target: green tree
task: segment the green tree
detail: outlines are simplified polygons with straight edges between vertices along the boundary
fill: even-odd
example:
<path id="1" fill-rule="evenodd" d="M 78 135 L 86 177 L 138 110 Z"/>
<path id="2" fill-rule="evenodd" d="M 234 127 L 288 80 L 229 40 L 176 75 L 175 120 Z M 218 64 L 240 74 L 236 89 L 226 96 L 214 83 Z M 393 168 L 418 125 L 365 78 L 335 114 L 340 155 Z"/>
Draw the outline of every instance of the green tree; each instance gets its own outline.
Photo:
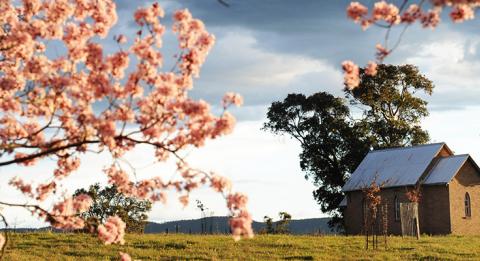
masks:
<path id="1" fill-rule="evenodd" d="M 431 96 L 434 86 L 430 80 L 420 73 L 417 67 L 412 65 L 401 65 L 399 66 L 382 64 L 378 66 L 378 73 L 374 76 L 366 75 L 363 69 L 360 72 L 361 81 L 358 87 L 350 91 L 346 89 L 344 90 L 352 105 L 359 106 L 363 109 L 363 117 L 362 122 L 364 130 L 367 130 L 374 147 L 378 148 L 387 147 L 395 147 L 427 143 L 429 139 L 428 131 L 422 129 L 420 125 L 422 119 L 428 115 L 427 102 L 420 97 L 415 96 L 419 91 Z"/>
<path id="2" fill-rule="evenodd" d="M 289 233 L 289 229 L 288 226 L 292 218 L 290 214 L 286 212 L 279 212 L 279 216 L 280 220 L 276 223 L 276 227 L 275 232 L 279 234 L 285 234 Z"/>
<path id="3" fill-rule="evenodd" d="M 265 227 L 263 232 L 267 234 L 273 234 L 275 231 L 273 225 L 273 220 L 272 218 L 268 216 L 264 216 L 264 219 Z"/>
<path id="4" fill-rule="evenodd" d="M 89 225 L 95 228 L 101 223 L 103 223 L 109 216 L 118 215 L 126 224 L 126 232 L 143 233 L 148 217 L 147 212 L 151 210 L 151 202 L 147 200 L 142 200 L 132 197 L 128 197 L 117 191 L 117 187 L 113 185 L 102 189 L 98 183 L 89 187 L 88 191 L 84 189 L 78 189 L 73 195 L 83 194 L 87 194 L 93 199 L 93 204 L 87 212 L 82 213 L 82 217 L 86 220 Z"/>
<path id="5" fill-rule="evenodd" d="M 289 94 L 283 102 L 274 102 L 270 107 L 267 115 L 268 119 L 263 128 L 279 135 L 287 134 L 299 141 L 302 148 L 300 156 L 300 165 L 305 174 L 305 179 L 311 179 L 317 188 L 313 193 L 314 197 L 320 205 L 322 212 L 332 214 L 334 219 L 333 223 L 338 223 L 342 215 L 338 211 L 338 206 L 343 197 L 340 189 L 344 184 L 348 176 L 359 163 L 370 147 L 362 128 L 356 128 L 350 117 L 349 107 L 345 104 L 345 100 L 324 92 L 320 92 L 307 97 L 302 94 Z"/>
<path id="6" fill-rule="evenodd" d="M 362 113 L 351 113 L 350 108 L 345 99 L 339 98 L 325 92 L 316 93 L 308 97 L 302 94 L 289 94 L 283 101 L 272 103 L 267 113 L 267 121 L 264 125 L 263 129 L 278 135 L 289 135 L 300 142 L 302 150 L 300 154 L 300 165 L 305 174 L 305 179 L 311 179 L 316 187 L 313 196 L 319 204 L 322 212 L 330 214 L 332 218 L 330 225 L 340 225 L 343 217 L 338 205 L 344 197 L 341 188 L 345 182 L 371 148 L 379 148 L 420 144 L 428 142 L 428 133 L 420 127 L 420 120 L 428 115 L 427 102 L 415 95 L 419 90 L 431 96 L 433 88 L 433 83 L 419 73 L 418 69 L 411 65 L 394 66 L 390 65 L 379 65 L 377 75 L 373 77 L 361 72 L 360 86 L 352 91 L 344 90 L 352 108 L 360 109 Z M 352 115 L 361 115 L 357 119 Z"/>

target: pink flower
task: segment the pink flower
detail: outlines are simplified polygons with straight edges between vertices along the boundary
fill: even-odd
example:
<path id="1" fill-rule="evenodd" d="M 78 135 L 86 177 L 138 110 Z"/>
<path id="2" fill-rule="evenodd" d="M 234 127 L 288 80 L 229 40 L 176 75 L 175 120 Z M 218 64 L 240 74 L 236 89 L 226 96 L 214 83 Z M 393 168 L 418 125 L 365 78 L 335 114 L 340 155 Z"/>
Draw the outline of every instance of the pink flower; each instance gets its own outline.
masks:
<path id="1" fill-rule="evenodd" d="M 380 44 L 377 44 L 376 47 L 376 56 L 377 60 L 382 61 L 386 58 L 385 57 L 389 55 L 390 53 L 390 51 L 388 50 Z"/>
<path id="2" fill-rule="evenodd" d="M 393 4 L 389 4 L 385 1 L 375 2 L 372 14 L 374 20 L 383 20 L 390 24 L 397 24 L 400 22 L 399 9 Z"/>
<path id="3" fill-rule="evenodd" d="M 430 10 L 422 15 L 421 20 L 422 26 L 425 28 L 429 28 L 433 29 L 434 28 L 439 24 L 440 20 L 440 15 L 438 10 Z"/>
<path id="4" fill-rule="evenodd" d="M 235 241 L 236 241 L 240 240 L 242 236 L 249 238 L 253 238 L 254 235 L 252 227 L 252 219 L 251 215 L 248 211 L 242 210 L 241 210 L 239 214 L 233 217 L 231 217 L 229 221 L 232 233 L 233 236 Z"/>
<path id="5" fill-rule="evenodd" d="M 117 169 L 113 164 L 111 167 L 104 170 L 104 172 L 108 175 L 109 179 L 108 183 L 116 185 L 118 190 L 123 193 L 129 194 L 132 190 L 131 184 L 127 173 L 121 169 Z"/>
<path id="6" fill-rule="evenodd" d="M 414 4 L 411 4 L 406 11 L 402 14 L 401 18 L 401 22 L 405 23 L 410 24 L 414 22 L 422 17 L 422 13 L 421 9 L 418 5 Z"/>
<path id="7" fill-rule="evenodd" d="M 460 4 L 454 6 L 450 14 L 450 16 L 453 22 L 457 23 L 462 22 L 466 20 L 469 20 L 474 19 L 474 11 L 469 5 L 465 4 Z"/>
<path id="8" fill-rule="evenodd" d="M 29 159 L 27 160 L 23 160 L 26 158 L 31 155 L 29 155 L 24 153 L 21 153 L 19 152 L 15 154 L 15 159 L 18 160 L 22 160 L 19 164 L 26 166 L 31 166 L 35 165 L 35 163 L 39 160 L 36 158 Z"/>
<path id="9" fill-rule="evenodd" d="M 342 63 L 342 67 L 344 72 L 344 82 L 348 90 L 351 90 L 355 88 L 359 85 L 360 81 L 359 74 L 359 67 L 351 61 L 345 61 Z"/>
<path id="10" fill-rule="evenodd" d="M 121 261 L 132 261 L 132 260 L 129 254 L 121 252 L 119 252 L 121 259 Z"/>
<path id="11" fill-rule="evenodd" d="M 31 197 L 33 196 L 32 190 L 32 186 L 29 184 L 23 183 L 25 182 L 21 179 L 17 177 L 14 178 L 9 181 L 9 184 L 15 187 L 21 191 L 24 194 Z"/>
<path id="12" fill-rule="evenodd" d="M 125 228 L 126 226 L 124 222 L 117 216 L 110 216 L 104 224 L 99 225 L 97 230 L 99 239 L 104 242 L 105 245 L 114 244 L 118 243 L 119 244 L 123 245 L 125 241 L 124 242 Z"/>
<path id="13" fill-rule="evenodd" d="M 228 107 L 231 104 L 233 104 L 237 106 L 238 107 L 242 105 L 243 103 L 243 99 L 239 94 L 231 92 L 229 92 L 225 94 L 222 100 L 222 104 L 224 108 Z"/>
<path id="14" fill-rule="evenodd" d="M 226 112 L 216 121 L 214 129 L 212 132 L 211 137 L 214 138 L 218 136 L 228 134 L 232 132 L 235 124 L 235 118 L 228 112 Z"/>
<path id="15" fill-rule="evenodd" d="M 53 227 L 61 229 L 79 229 L 83 228 L 85 224 L 83 219 L 77 214 L 87 211 L 90 207 L 92 203 L 91 197 L 85 194 L 81 194 L 73 198 L 68 198 L 61 202 L 55 204 L 50 214 L 52 219 L 47 219 L 52 225 Z"/>
<path id="16" fill-rule="evenodd" d="M 175 21 L 179 22 L 183 21 L 187 21 L 193 18 L 192 17 L 191 13 L 187 10 L 189 9 L 182 9 L 184 10 L 179 10 L 174 13 L 174 17 L 173 17 Z"/>
<path id="17" fill-rule="evenodd" d="M 240 210 L 246 208 L 246 205 L 248 201 L 248 197 L 244 194 L 240 193 L 235 193 L 227 196 L 227 206 L 229 209 L 236 210 Z"/>
<path id="18" fill-rule="evenodd" d="M 51 182 L 46 184 L 42 184 L 38 186 L 36 190 L 37 194 L 37 200 L 42 201 L 46 199 L 52 191 L 54 191 L 56 187 L 56 183 L 53 181 Z"/>
<path id="19" fill-rule="evenodd" d="M 347 16 L 351 19 L 355 21 L 357 23 L 361 21 L 368 13 L 368 8 L 358 2 L 351 2 L 349 6 L 347 8 Z"/>
<path id="20" fill-rule="evenodd" d="M 179 200 L 180 202 L 184 207 L 188 205 L 189 203 L 189 195 L 187 194 L 188 195 L 183 195 L 179 197 Z"/>
<path id="21" fill-rule="evenodd" d="M 232 185 L 230 180 L 224 177 L 213 174 L 212 173 L 211 182 L 211 186 L 215 191 L 220 192 L 230 191 Z"/>
<path id="22" fill-rule="evenodd" d="M 77 213 L 81 213 L 87 211 L 91 206 L 93 202 L 92 198 L 89 195 L 85 194 L 80 194 L 75 197 L 74 198 L 72 204 L 73 204 L 73 208 Z"/>
<path id="23" fill-rule="evenodd" d="M 377 67 L 378 67 L 377 63 L 373 62 L 374 61 L 369 61 L 367 67 L 365 69 L 365 74 L 372 76 L 375 76 L 377 73 Z"/>

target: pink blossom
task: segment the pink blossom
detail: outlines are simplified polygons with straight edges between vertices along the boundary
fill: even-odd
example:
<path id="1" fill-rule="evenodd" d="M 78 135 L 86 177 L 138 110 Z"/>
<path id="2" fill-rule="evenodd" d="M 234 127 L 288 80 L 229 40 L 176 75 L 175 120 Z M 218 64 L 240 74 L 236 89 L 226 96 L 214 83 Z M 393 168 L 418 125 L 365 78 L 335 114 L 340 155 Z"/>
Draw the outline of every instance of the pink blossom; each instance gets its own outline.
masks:
<path id="1" fill-rule="evenodd" d="M 109 179 L 108 183 L 116 185 L 118 190 L 121 192 L 126 193 L 130 193 L 131 191 L 131 186 L 129 178 L 127 173 L 124 171 L 112 165 L 111 167 L 104 170 L 104 172 L 108 175 Z"/>
<path id="2" fill-rule="evenodd" d="M 227 205 L 229 209 L 237 210 L 246 208 L 246 205 L 248 201 L 248 197 L 244 194 L 240 193 L 236 193 L 232 194 L 229 194 L 227 197 Z"/>
<path id="3" fill-rule="evenodd" d="M 180 202 L 184 207 L 188 205 L 189 203 L 189 195 L 187 194 L 188 195 L 183 195 L 179 197 L 179 200 Z"/>
<path id="4" fill-rule="evenodd" d="M 56 188 L 56 183 L 52 181 L 52 182 L 46 184 L 42 184 L 38 186 L 36 190 L 37 194 L 37 200 L 42 201 L 46 199 L 52 191 L 53 192 Z"/>
<path id="5" fill-rule="evenodd" d="M 349 6 L 347 8 L 347 16 L 351 19 L 355 21 L 357 23 L 361 21 L 368 13 L 368 8 L 358 2 L 351 2 Z"/>
<path id="6" fill-rule="evenodd" d="M 253 238 L 254 235 L 252 227 L 252 218 L 250 213 L 244 210 L 242 210 L 239 214 L 233 217 L 232 216 L 229 222 L 235 242 L 241 239 L 241 237 Z"/>
<path id="7" fill-rule="evenodd" d="M 233 104 L 237 106 L 237 107 L 242 105 L 243 103 L 243 99 L 239 94 L 231 92 L 229 92 L 225 94 L 222 100 L 222 104 L 224 108 L 228 107 L 231 104 Z"/>
<path id="8" fill-rule="evenodd" d="M 25 182 L 21 179 L 17 177 L 15 177 L 10 180 L 9 184 L 15 187 L 19 190 L 24 194 L 31 197 L 33 196 L 32 190 L 32 186 L 29 184 L 23 183 Z"/>
<path id="9" fill-rule="evenodd" d="M 393 4 L 388 4 L 388 3 L 384 1 L 380 1 L 375 3 L 373 8 L 372 15 L 373 19 L 376 20 L 383 20 L 390 24 L 397 24 L 400 22 L 399 9 Z"/>
<path id="10" fill-rule="evenodd" d="M 435 10 L 430 10 L 422 15 L 421 20 L 422 26 L 426 28 L 434 28 L 439 24 L 440 20 L 440 16 L 439 11 Z"/>
<path id="11" fill-rule="evenodd" d="M 80 194 L 73 198 L 73 210 L 74 208 L 76 212 L 81 213 L 87 211 L 91 206 L 93 202 L 92 198 L 89 195 L 85 194 Z"/>
<path id="12" fill-rule="evenodd" d="M 52 219 L 46 220 L 51 222 L 53 227 L 61 229 L 81 229 L 85 226 L 84 220 L 77 214 L 87 211 L 90 207 L 92 203 L 91 197 L 85 194 L 81 194 L 73 198 L 68 198 L 61 202 L 55 204 L 50 214 Z"/>
<path id="13" fill-rule="evenodd" d="M 386 58 L 385 57 L 389 55 L 390 53 L 390 51 L 388 50 L 380 44 L 377 44 L 376 47 L 376 54 L 377 60 L 382 61 Z"/>
<path id="14" fill-rule="evenodd" d="M 377 63 L 373 62 L 374 61 L 369 61 L 367 67 L 365 69 L 365 74 L 372 76 L 375 76 L 377 73 L 377 67 L 378 67 Z"/>
<path id="15" fill-rule="evenodd" d="M 109 216 L 104 224 L 99 225 L 97 230 L 99 239 L 104 242 L 105 245 L 113 244 L 117 243 L 123 245 L 124 243 L 125 230 L 126 224 L 117 216 Z"/>
<path id="16" fill-rule="evenodd" d="M 359 85 L 360 81 L 359 74 L 359 67 L 351 61 L 345 61 L 342 63 L 342 67 L 344 72 L 344 82 L 346 86 L 349 90 L 351 90 Z"/>
<path id="17" fill-rule="evenodd" d="M 422 13 L 421 8 L 417 5 L 412 3 L 402 15 L 401 18 L 401 22 L 405 23 L 410 24 L 414 22 L 422 17 Z"/>
<path id="18" fill-rule="evenodd" d="M 117 19 L 116 5 L 114 0 L 58 0 L 54 1 L 33 0 L 5 1 L 0 6 L 2 13 L 2 22 L 10 27 L 9 32 L 4 34 L 1 41 L 2 57 L 0 81 L 0 140 L 6 160 L 29 166 L 36 161 L 46 158 L 55 160 L 57 164 L 48 182 L 34 186 L 26 183 L 21 179 L 11 179 L 10 184 L 40 202 L 57 193 L 57 183 L 78 169 L 81 163 L 78 155 L 95 151 L 108 153 L 115 161 L 127 152 L 139 146 L 151 146 L 154 152 L 152 156 L 157 161 L 164 161 L 171 155 L 181 154 L 187 148 L 203 146 L 206 141 L 232 132 L 236 120 L 232 114 L 225 112 L 218 116 L 211 111 L 211 106 L 205 101 L 189 98 L 189 92 L 215 41 L 215 37 L 207 31 L 205 24 L 200 20 L 194 18 L 188 10 L 181 10 L 174 13 L 172 29 L 180 47 L 177 66 L 172 70 L 162 67 L 162 39 L 167 29 L 160 21 L 165 11 L 156 3 L 135 12 L 134 19 L 141 27 L 128 46 L 125 34 L 112 38 L 119 43 L 119 51 L 106 53 L 101 38 L 106 37 Z M 215 175 L 210 181 L 208 174 L 188 168 L 177 170 L 181 174 L 178 180 L 162 181 L 159 177 L 131 182 L 127 172 L 121 169 L 118 164 L 105 170 L 110 184 L 115 184 L 122 193 L 148 200 L 165 202 L 167 189 L 176 189 L 181 196 L 181 201 L 187 204 L 189 192 L 206 184 L 223 193 L 230 191 L 230 181 Z M 69 229 L 82 228 L 85 224 L 78 214 L 89 209 L 92 200 L 86 195 L 80 195 L 74 198 L 67 198 L 54 203 L 50 211 L 33 210 L 34 214 L 58 228 Z M 98 228 L 99 237 L 107 243 L 123 243 L 124 224 L 113 217 Z M 225 106 L 242 104 L 242 98 L 237 94 L 229 93 L 222 101 Z M 65 47 L 45 55 L 48 42 L 57 42 Z M 244 208 L 234 207 L 232 215 L 237 217 Z M 244 220 L 235 224 L 249 224 Z"/>
<path id="19" fill-rule="evenodd" d="M 129 254 L 121 252 L 119 252 L 121 259 L 121 261 L 132 261 L 132 260 Z"/>
<path id="20" fill-rule="evenodd" d="M 454 6 L 450 14 L 450 16 L 453 22 L 457 23 L 462 22 L 466 20 L 469 20 L 474 19 L 474 11 L 469 5 L 465 4 L 460 4 Z"/>
<path id="21" fill-rule="evenodd" d="M 224 177 L 213 174 L 212 175 L 210 179 L 211 179 L 211 186 L 215 191 L 220 192 L 230 191 L 232 185 L 230 180 Z"/>
<path id="22" fill-rule="evenodd" d="M 21 160 L 21 162 L 19 164 L 26 166 L 34 166 L 38 159 L 36 158 L 34 158 L 26 160 L 26 158 L 30 156 L 30 155 L 24 153 L 18 152 L 15 155 L 15 159 L 17 160 Z"/>

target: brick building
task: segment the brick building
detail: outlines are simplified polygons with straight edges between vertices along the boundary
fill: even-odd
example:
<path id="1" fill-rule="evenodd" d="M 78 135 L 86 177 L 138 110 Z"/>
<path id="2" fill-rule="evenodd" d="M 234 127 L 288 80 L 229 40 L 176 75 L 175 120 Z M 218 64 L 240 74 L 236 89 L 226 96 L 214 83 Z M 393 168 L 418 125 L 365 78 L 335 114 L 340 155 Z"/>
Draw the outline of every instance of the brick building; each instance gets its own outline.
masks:
<path id="1" fill-rule="evenodd" d="M 388 234 L 401 234 L 400 203 L 409 202 L 405 192 L 419 185 L 421 189 L 421 197 L 418 207 L 418 214 L 420 233 L 433 234 L 457 234 L 462 235 L 471 234 L 480 235 L 480 169 L 470 155 L 454 155 L 445 143 L 439 143 L 409 147 L 370 151 L 351 176 L 342 189 L 346 196 L 340 205 L 344 208 L 346 234 L 362 234 L 363 222 L 364 201 L 362 189 L 374 181 L 385 184 L 380 193 L 382 200 L 388 207 Z"/>

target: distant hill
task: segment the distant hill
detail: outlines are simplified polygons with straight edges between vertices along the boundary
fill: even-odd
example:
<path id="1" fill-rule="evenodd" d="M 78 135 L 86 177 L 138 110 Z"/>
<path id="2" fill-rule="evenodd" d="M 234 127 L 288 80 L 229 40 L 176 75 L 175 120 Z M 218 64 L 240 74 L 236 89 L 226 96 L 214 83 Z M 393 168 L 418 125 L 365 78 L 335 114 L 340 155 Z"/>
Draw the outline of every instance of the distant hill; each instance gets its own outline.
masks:
<path id="1" fill-rule="evenodd" d="M 178 233 L 190 233 L 195 234 L 202 233 L 202 226 L 205 227 L 206 233 L 229 233 L 228 217 L 218 216 L 204 218 L 191 220 L 183 220 L 161 223 L 149 222 L 145 229 L 145 233 L 171 233 L 175 233 L 178 229 Z M 288 228 L 292 234 L 314 234 L 318 233 L 327 234 L 333 234 L 328 225 L 329 218 L 313 218 L 309 219 L 291 220 Z M 252 226 L 255 232 L 257 233 L 265 227 L 265 223 L 254 221 Z"/>
<path id="2" fill-rule="evenodd" d="M 197 234 L 202 233 L 202 225 L 207 233 L 229 233 L 228 217 L 220 216 L 215 216 L 213 217 L 209 217 L 191 220 L 181 220 L 162 223 L 148 222 L 145 228 L 145 233 L 151 234 L 158 233 L 188 233 Z M 309 219 L 290 220 L 289 229 L 291 234 L 336 234 L 329 228 L 328 224 L 329 218 L 313 218 Z M 54 229 L 50 227 L 42 227 L 40 228 L 18 228 L 14 229 L 10 228 L 9 230 L 14 230 L 17 232 L 32 232 L 45 231 L 62 232 L 62 230 Z M 265 223 L 254 221 L 252 226 L 255 232 L 257 233 L 265 228 Z M 274 226 L 277 224 L 274 221 Z M 0 229 L 1 232 L 4 229 Z"/>

